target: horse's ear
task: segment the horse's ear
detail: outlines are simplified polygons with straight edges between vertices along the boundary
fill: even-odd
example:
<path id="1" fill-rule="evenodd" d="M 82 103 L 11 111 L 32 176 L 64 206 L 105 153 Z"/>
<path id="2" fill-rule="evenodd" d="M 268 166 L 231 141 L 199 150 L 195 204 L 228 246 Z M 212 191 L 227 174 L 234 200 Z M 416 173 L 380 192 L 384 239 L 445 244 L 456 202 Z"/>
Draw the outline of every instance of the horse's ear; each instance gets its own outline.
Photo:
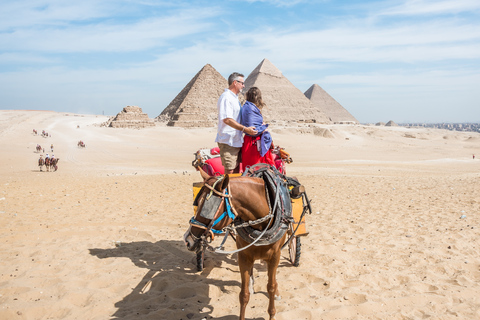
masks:
<path id="1" fill-rule="evenodd" d="M 227 174 L 225 174 L 221 184 L 221 189 L 218 191 L 222 191 L 226 189 L 229 183 L 229 175 Z"/>
<path id="2" fill-rule="evenodd" d="M 202 166 L 197 166 L 199 167 L 195 167 L 199 170 L 202 177 L 204 181 L 204 182 L 208 180 L 208 179 L 212 177 L 206 173 L 201 167 Z"/>

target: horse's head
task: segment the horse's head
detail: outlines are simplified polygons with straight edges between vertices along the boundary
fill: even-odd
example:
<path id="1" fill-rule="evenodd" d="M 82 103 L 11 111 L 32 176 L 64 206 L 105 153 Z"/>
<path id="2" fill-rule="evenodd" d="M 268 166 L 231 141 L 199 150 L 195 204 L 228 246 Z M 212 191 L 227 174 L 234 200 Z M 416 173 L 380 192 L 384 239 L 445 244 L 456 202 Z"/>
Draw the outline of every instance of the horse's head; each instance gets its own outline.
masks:
<path id="1" fill-rule="evenodd" d="M 214 176 L 210 176 L 199 167 L 199 170 L 204 180 L 204 185 L 196 196 L 194 203 L 197 207 L 197 209 L 190 221 L 190 226 L 184 235 L 184 241 L 189 251 L 196 251 L 201 250 L 202 245 L 212 241 L 213 239 L 215 230 L 220 230 L 232 221 L 224 218 L 223 220 L 213 227 L 212 220 L 218 218 L 217 212 L 225 207 L 222 195 L 229 183 L 229 179 L 228 175 L 219 178 Z"/>

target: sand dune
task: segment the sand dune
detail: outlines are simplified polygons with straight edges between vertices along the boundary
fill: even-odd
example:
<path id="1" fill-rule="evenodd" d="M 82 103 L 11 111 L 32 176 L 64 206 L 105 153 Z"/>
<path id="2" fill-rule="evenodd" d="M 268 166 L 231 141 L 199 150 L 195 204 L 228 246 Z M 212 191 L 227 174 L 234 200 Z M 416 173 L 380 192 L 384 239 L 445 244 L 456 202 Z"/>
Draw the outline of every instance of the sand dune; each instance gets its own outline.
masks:
<path id="1" fill-rule="evenodd" d="M 98 127 L 108 117 L 49 112 L 1 110 L 0 116 L 0 319 L 238 319 L 239 274 L 235 256 L 218 256 L 207 252 L 205 271 L 196 273 L 193 253 L 187 251 L 181 239 L 192 213 L 192 183 L 202 179 L 191 166 L 194 150 L 214 145 L 215 129 L 184 129 L 159 126 L 141 130 Z M 284 250 L 278 274 L 282 300 L 277 303 L 277 319 L 475 319 L 480 318 L 480 171 L 480 159 L 472 160 L 472 154 L 480 155 L 479 134 L 440 130 L 393 127 L 325 125 L 334 137 L 326 137 L 313 127 L 297 128 L 271 125 L 274 141 L 288 150 L 295 161 L 287 167 L 288 175 L 296 176 L 306 187 L 315 212 L 307 218 L 308 237 L 303 237 L 300 267 L 292 267 Z M 257 262 L 255 290 L 247 309 L 247 319 L 267 319 L 266 266 Z M 60 158 L 58 172 L 39 172 L 35 150 L 37 143 Z M 48 131 L 52 137 L 44 138 L 32 134 L 33 129 Z M 86 149 L 76 147 L 79 139 L 86 143 Z"/>

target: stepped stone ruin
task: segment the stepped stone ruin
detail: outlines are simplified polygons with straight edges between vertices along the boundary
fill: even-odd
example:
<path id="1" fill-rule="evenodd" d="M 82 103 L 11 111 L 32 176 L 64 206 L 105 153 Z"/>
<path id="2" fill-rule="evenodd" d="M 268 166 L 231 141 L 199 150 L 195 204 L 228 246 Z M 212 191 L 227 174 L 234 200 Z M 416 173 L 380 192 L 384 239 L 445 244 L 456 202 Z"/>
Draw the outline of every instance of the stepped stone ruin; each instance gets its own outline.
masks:
<path id="1" fill-rule="evenodd" d="M 332 122 L 323 111 L 315 107 L 311 101 L 297 88 L 268 60 L 264 59 L 248 76 L 245 82 L 244 94 L 252 87 L 257 87 L 261 90 L 263 100 L 267 106 L 261 111 L 267 122 L 283 121 L 301 123 L 321 123 L 328 124 Z"/>
<path id="2" fill-rule="evenodd" d="M 304 94 L 313 104 L 316 108 L 325 113 L 328 118 L 335 124 L 359 124 L 358 120 L 353 117 L 345 108 L 332 97 L 322 88 L 318 85 L 314 83 Z"/>
<path id="3" fill-rule="evenodd" d="M 219 97 L 228 86 L 228 81 L 208 63 L 198 72 L 184 88 L 161 113 L 156 119 L 158 121 L 166 121 L 168 126 L 191 127 L 213 127 L 217 125 L 218 118 L 217 111 L 217 101 Z"/>
<path id="4" fill-rule="evenodd" d="M 119 113 L 113 118 L 107 122 L 107 127 L 122 128 L 135 128 L 135 129 L 155 126 L 154 120 L 149 118 L 147 114 L 142 112 L 141 108 L 137 106 L 127 106 Z"/>

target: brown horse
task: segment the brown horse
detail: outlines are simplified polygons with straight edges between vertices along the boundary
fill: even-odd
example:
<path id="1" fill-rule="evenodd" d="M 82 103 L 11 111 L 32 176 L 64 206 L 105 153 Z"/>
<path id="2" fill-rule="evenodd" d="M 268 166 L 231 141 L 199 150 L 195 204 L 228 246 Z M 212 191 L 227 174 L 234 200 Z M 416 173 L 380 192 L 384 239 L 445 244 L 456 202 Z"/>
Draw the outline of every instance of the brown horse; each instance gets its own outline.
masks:
<path id="1" fill-rule="evenodd" d="M 213 240 L 213 231 L 220 230 L 230 225 L 235 217 L 229 213 L 214 226 L 214 221 L 218 221 L 227 206 L 224 198 L 227 198 L 235 216 L 246 222 L 260 222 L 250 226 L 263 233 L 273 224 L 270 211 L 264 179 L 254 177 L 231 177 L 226 175 L 222 180 L 209 175 L 199 168 L 201 174 L 204 180 L 204 186 L 198 194 L 198 205 L 196 213 L 191 222 L 191 226 L 184 236 L 185 244 L 190 251 L 201 251 L 202 247 Z M 271 320 L 275 318 L 276 311 L 275 306 L 275 299 L 280 297 L 276 277 L 276 272 L 280 261 L 282 245 L 285 243 L 286 233 L 274 243 L 259 246 L 253 245 L 237 235 L 236 244 L 238 250 L 238 261 L 242 283 L 239 297 L 240 303 L 240 320 L 244 320 L 246 308 L 252 290 L 248 290 L 251 278 L 253 282 L 253 268 L 255 260 L 262 260 L 267 263 L 268 273 L 268 281 L 267 288 L 269 299 L 268 312 Z M 212 197 L 219 205 L 218 210 L 214 210 L 214 214 L 207 218 L 208 214 L 208 208 L 212 206 L 208 203 Z M 253 284 L 249 287 L 253 290 Z"/>

